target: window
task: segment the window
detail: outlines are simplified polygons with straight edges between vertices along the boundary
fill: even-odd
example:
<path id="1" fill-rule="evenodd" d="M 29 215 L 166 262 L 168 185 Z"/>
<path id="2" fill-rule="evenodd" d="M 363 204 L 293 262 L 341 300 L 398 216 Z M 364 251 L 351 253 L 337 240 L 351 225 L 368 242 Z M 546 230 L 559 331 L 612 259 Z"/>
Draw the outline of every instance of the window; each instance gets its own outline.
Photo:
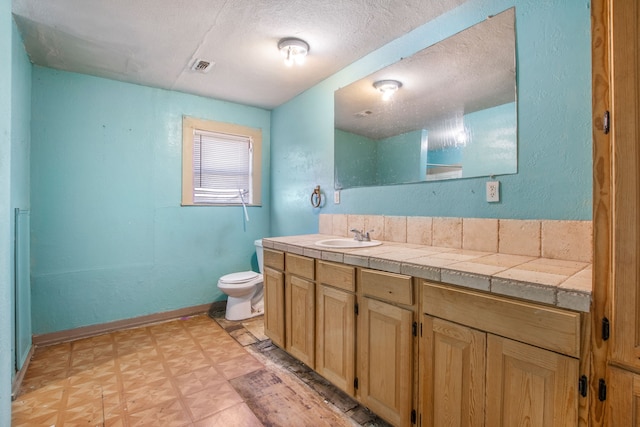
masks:
<path id="1" fill-rule="evenodd" d="M 261 130 L 233 124 L 183 117 L 183 167 L 182 190 L 182 205 L 261 205 Z"/>

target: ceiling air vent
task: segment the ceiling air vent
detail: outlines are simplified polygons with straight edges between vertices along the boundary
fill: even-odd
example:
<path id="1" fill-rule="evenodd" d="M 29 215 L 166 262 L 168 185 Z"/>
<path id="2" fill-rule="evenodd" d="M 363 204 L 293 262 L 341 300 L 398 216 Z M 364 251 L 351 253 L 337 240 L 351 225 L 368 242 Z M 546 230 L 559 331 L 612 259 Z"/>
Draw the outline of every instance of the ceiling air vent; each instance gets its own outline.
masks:
<path id="1" fill-rule="evenodd" d="M 208 72 L 214 64 L 214 62 L 209 61 L 201 59 L 196 59 L 191 66 L 191 70 L 204 73 Z"/>
<path id="2" fill-rule="evenodd" d="M 358 112 L 354 114 L 354 116 L 359 117 L 366 117 L 374 113 L 370 110 L 364 110 L 359 112 Z"/>

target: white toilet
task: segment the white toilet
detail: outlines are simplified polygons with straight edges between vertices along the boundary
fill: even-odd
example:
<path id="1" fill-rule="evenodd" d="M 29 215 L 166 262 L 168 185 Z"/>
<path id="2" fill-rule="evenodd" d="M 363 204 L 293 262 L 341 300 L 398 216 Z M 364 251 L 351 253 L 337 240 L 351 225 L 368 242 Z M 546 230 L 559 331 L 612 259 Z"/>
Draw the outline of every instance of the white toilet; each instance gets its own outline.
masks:
<path id="1" fill-rule="evenodd" d="M 228 296 L 225 317 L 228 320 L 242 320 L 263 314 L 264 310 L 263 275 L 262 276 L 263 262 L 263 255 L 262 240 L 254 241 L 260 274 L 253 271 L 246 271 L 228 274 L 221 277 L 217 284 L 218 288 Z"/>

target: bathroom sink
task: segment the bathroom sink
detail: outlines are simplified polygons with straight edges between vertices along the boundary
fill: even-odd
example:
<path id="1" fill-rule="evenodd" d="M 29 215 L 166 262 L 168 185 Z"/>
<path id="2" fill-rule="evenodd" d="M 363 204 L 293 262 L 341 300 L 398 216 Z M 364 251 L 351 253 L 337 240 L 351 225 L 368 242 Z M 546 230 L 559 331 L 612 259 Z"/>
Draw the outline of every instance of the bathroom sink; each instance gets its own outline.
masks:
<path id="1" fill-rule="evenodd" d="M 315 242 L 315 245 L 322 247 L 329 248 L 343 249 L 352 248 L 360 248 L 376 246 L 383 244 L 381 243 L 383 242 L 374 240 L 370 241 L 358 241 L 353 239 L 345 238 L 335 238 L 333 239 L 328 239 L 322 240 Z"/>

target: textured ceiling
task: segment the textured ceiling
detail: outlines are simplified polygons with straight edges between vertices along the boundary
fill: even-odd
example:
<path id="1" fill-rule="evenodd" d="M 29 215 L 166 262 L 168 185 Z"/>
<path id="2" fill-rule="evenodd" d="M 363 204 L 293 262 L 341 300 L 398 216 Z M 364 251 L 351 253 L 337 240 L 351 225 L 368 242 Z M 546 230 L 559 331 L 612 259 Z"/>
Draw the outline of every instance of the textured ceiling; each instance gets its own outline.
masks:
<path id="1" fill-rule="evenodd" d="M 421 129 L 433 131 L 461 119 L 463 115 L 515 101 L 516 91 L 515 29 L 515 10 L 511 8 L 423 50 L 345 87 L 336 92 L 335 122 L 336 128 L 352 133 L 362 135 L 374 140 L 386 138 Z M 390 101 L 385 102 L 373 87 L 374 81 L 394 78 L 404 84 Z"/>
<path id="2" fill-rule="evenodd" d="M 270 109 L 287 101 L 365 55 L 460 4 L 466 0 L 164 0 L 13 0 L 12 10 L 28 54 L 34 64 L 48 67 L 226 100 Z M 309 42 L 310 52 L 304 67 L 286 67 L 277 49 L 277 41 L 285 37 L 297 37 Z M 209 73 L 202 74 L 188 69 L 196 58 L 215 62 Z"/>

